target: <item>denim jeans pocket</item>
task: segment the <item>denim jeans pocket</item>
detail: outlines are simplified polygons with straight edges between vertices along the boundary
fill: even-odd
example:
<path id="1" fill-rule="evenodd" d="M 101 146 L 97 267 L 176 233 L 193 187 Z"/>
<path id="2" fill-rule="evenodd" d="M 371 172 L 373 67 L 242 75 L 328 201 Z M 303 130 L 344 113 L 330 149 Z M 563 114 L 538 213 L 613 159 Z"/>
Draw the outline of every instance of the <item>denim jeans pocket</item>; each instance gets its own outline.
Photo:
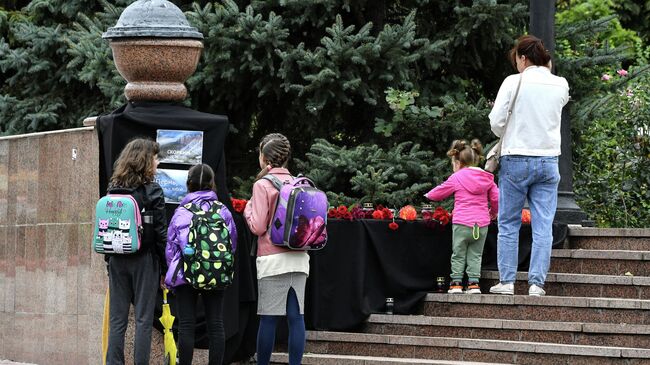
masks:
<path id="1" fill-rule="evenodd" d="M 522 182 L 528 178 L 529 174 L 529 159 L 524 157 L 504 156 L 500 162 L 501 170 L 507 179 L 514 183 L 518 183 Z"/>
<path id="2" fill-rule="evenodd" d="M 541 164 L 542 182 L 547 183 L 559 183 L 560 177 L 558 161 L 557 156 L 552 158 L 546 158 L 541 160 Z"/>

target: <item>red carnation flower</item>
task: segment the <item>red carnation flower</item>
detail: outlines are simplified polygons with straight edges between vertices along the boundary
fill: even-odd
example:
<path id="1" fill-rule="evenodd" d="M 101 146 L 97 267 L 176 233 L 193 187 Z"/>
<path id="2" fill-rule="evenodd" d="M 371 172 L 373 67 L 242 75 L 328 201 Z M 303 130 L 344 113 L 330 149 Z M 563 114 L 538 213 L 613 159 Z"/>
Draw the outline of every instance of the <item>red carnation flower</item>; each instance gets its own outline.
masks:
<path id="1" fill-rule="evenodd" d="M 348 210 L 346 206 L 340 205 L 337 209 L 338 212 L 340 216 L 343 216 L 346 212 L 347 214 Z"/>
<path id="2" fill-rule="evenodd" d="M 388 208 L 384 208 L 382 209 L 383 219 L 391 219 L 393 218 L 393 214 Z"/>
<path id="3" fill-rule="evenodd" d="M 243 212 L 247 203 L 247 200 L 241 199 L 231 198 L 231 201 L 233 208 L 236 212 L 241 213 Z"/>
<path id="4" fill-rule="evenodd" d="M 358 207 L 356 206 L 354 206 L 350 212 L 353 219 L 362 219 L 366 217 L 366 215 L 364 211 Z"/>
<path id="5" fill-rule="evenodd" d="M 383 219 L 383 213 L 381 211 L 377 210 L 376 209 L 373 213 L 372 211 L 372 218 L 375 219 Z"/>
<path id="6" fill-rule="evenodd" d="M 395 222 L 390 222 L 388 226 L 391 230 L 396 231 L 399 227 L 399 225 Z"/>
<path id="7" fill-rule="evenodd" d="M 350 212 L 346 212 L 342 217 L 344 219 L 352 221 L 353 219 L 353 217 L 351 213 Z"/>
<path id="8" fill-rule="evenodd" d="M 328 218 L 337 218 L 337 209 L 333 208 L 330 208 L 328 211 Z"/>

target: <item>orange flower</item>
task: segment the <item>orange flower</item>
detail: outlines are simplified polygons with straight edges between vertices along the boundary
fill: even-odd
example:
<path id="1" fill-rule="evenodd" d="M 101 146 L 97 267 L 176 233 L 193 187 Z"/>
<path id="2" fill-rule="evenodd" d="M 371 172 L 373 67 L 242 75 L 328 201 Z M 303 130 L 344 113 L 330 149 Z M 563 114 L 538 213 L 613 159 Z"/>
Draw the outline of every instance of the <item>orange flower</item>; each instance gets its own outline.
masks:
<path id="1" fill-rule="evenodd" d="M 531 222 L 531 214 L 529 209 L 523 209 L 522 212 L 522 223 L 526 224 L 530 224 Z"/>
<path id="2" fill-rule="evenodd" d="M 406 206 L 400 209 L 399 213 L 399 217 L 402 219 L 409 221 L 415 220 L 417 217 L 417 212 L 413 206 L 409 205 Z"/>

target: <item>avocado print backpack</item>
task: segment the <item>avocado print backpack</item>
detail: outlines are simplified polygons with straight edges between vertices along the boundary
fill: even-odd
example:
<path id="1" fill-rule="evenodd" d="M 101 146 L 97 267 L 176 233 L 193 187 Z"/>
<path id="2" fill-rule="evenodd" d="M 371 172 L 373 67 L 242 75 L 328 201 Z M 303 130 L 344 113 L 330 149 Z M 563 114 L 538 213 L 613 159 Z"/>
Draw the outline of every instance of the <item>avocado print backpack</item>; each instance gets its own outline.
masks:
<path id="1" fill-rule="evenodd" d="M 232 252 L 232 245 L 229 231 L 225 222 L 219 213 L 224 204 L 217 201 L 213 201 L 208 211 L 204 211 L 198 206 L 190 202 L 183 207 L 193 213 L 189 228 L 188 243 L 183 252 L 183 268 L 186 281 L 192 285 L 195 289 L 204 290 L 222 289 L 231 285 L 234 273 L 234 256 Z"/>

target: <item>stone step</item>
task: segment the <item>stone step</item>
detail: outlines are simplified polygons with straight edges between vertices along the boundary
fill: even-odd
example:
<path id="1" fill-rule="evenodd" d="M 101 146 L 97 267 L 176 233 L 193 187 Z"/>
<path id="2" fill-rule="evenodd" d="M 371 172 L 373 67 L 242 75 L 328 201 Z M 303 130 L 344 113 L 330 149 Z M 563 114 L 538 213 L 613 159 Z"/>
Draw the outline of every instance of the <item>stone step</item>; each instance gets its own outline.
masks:
<path id="1" fill-rule="evenodd" d="M 548 273 L 544 288 L 547 294 L 553 296 L 598 297 L 642 299 L 646 300 L 650 299 L 650 277 L 646 276 L 626 276 L 577 274 L 565 273 Z M 480 283 L 483 293 L 489 293 L 489 288 L 499 282 L 499 273 L 496 271 L 483 271 L 481 274 L 481 281 Z M 528 272 L 519 272 L 516 274 L 515 293 L 524 295 L 528 293 Z"/>
<path id="2" fill-rule="evenodd" d="M 537 342 L 598 346 L 615 346 L 637 348 L 650 348 L 650 325 L 611 324 L 579 322 L 532 321 L 522 320 L 476 318 L 439 317 L 399 315 L 390 315 L 374 314 L 369 317 L 363 332 L 369 333 L 391 335 L 466 338 Z"/>
<path id="3" fill-rule="evenodd" d="M 624 275 L 627 273 L 637 276 L 650 276 L 650 251 L 605 250 L 562 249 L 554 249 L 551 254 L 551 263 L 549 272 L 600 275 Z"/>
<path id="4" fill-rule="evenodd" d="M 437 294 L 430 293 L 424 298 L 422 314 L 426 316 L 472 318 L 489 318 L 540 321 L 568 321 L 604 323 L 650 324 L 650 300 L 577 297 L 562 297 L 554 296 L 534 297 L 526 295 L 507 295 L 485 294 L 480 295 L 456 294 Z"/>
<path id="5" fill-rule="evenodd" d="M 307 345 L 306 352 L 322 354 L 364 356 L 462 361 L 476 361 L 515 364 L 551 364 L 555 365 L 594 364 L 604 365 L 613 364 L 648 364 L 650 360 L 650 349 L 575 345 L 531 342 L 475 339 L 419 336 L 403 336 L 357 333 L 311 331 L 307 333 Z"/>
<path id="6" fill-rule="evenodd" d="M 410 358 L 399 358 L 368 356 L 339 355 L 331 354 L 317 354 L 307 353 L 303 355 L 302 364 L 305 365 L 392 365 L 401 365 L 405 364 L 414 365 L 507 365 L 504 364 L 477 362 L 434 360 Z M 271 360 L 271 364 L 288 364 L 288 354 L 284 353 L 273 353 Z"/>
<path id="7" fill-rule="evenodd" d="M 650 251 L 650 228 L 593 228 L 569 225 L 567 244 L 569 248 L 581 249 L 604 250 L 629 250 Z"/>

